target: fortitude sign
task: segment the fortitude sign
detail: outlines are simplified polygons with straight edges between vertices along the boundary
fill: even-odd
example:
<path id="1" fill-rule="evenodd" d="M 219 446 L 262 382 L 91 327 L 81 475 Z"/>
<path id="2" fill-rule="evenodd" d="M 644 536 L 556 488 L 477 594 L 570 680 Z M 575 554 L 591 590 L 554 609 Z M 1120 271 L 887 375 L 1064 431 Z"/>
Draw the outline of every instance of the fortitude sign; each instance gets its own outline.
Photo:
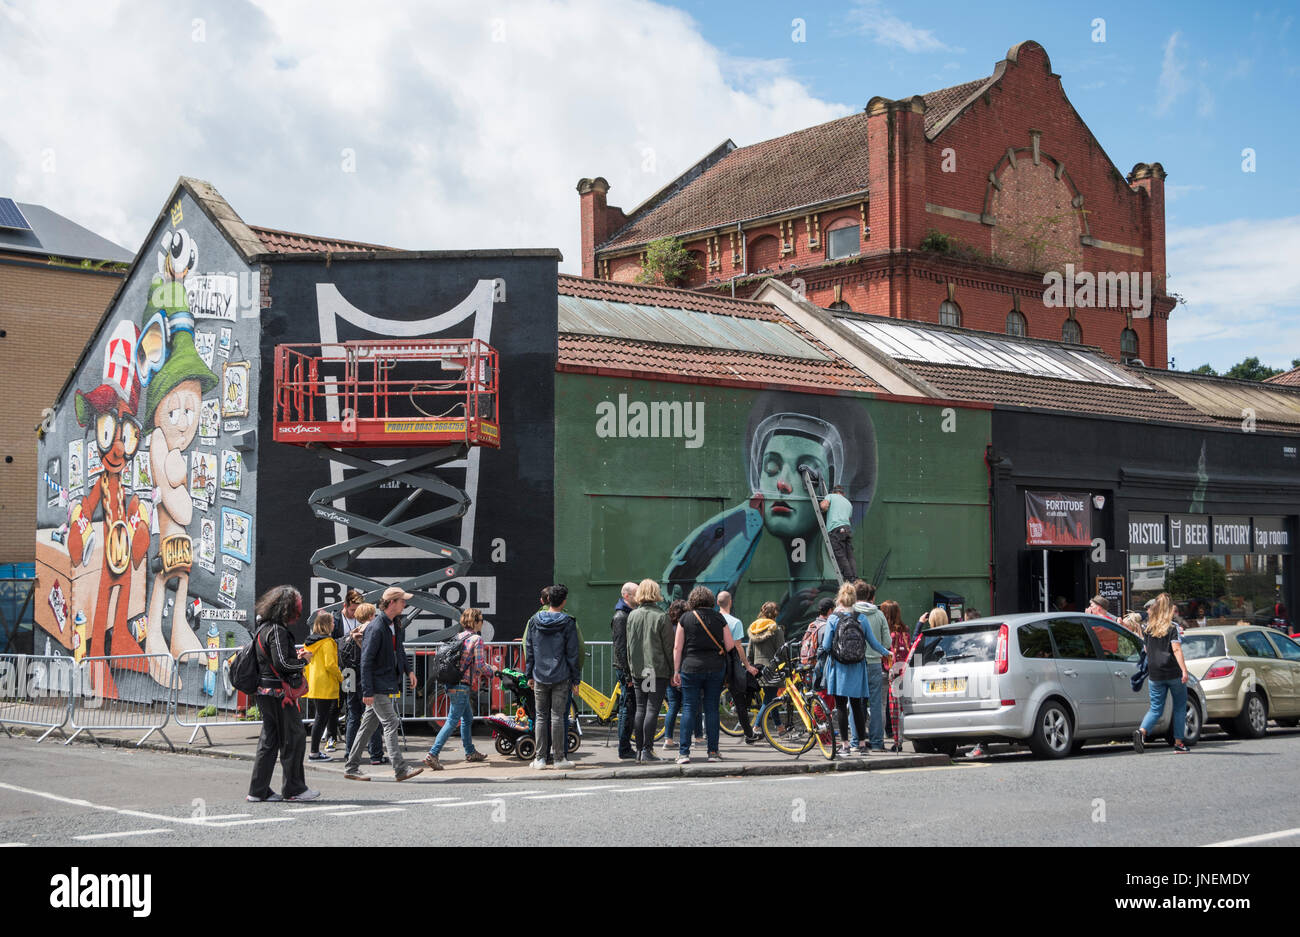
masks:
<path id="1" fill-rule="evenodd" d="M 1089 494 L 1078 492 L 1047 492 L 1025 491 L 1026 503 L 1027 545 L 1048 547 L 1073 546 L 1090 546 L 1092 542 L 1091 531 L 1091 506 Z"/>

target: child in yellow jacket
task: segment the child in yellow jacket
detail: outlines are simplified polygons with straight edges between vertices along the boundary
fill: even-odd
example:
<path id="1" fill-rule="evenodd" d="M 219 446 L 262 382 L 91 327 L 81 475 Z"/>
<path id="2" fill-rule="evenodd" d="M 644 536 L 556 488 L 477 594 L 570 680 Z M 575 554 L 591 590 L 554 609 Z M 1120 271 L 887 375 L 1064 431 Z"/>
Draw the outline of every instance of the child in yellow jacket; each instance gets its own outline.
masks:
<path id="1" fill-rule="evenodd" d="M 333 761 L 331 755 L 320 753 L 320 741 L 326 729 L 335 726 L 342 675 L 338 663 L 338 646 L 332 635 L 334 624 L 332 614 L 322 611 L 315 615 L 305 646 L 312 652 L 312 656 L 304 671 L 309 686 L 305 698 L 312 700 L 313 719 L 309 760 L 318 761 Z"/>

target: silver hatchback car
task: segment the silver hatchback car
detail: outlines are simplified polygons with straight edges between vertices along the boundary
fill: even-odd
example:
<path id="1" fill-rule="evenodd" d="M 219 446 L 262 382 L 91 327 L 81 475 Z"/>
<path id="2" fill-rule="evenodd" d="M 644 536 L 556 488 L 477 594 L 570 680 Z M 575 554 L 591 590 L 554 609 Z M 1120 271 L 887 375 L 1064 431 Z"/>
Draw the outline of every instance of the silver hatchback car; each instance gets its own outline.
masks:
<path id="1" fill-rule="evenodd" d="M 926 630 L 901 679 L 902 733 L 920 751 L 953 754 L 962 741 L 1010 740 L 1027 743 L 1039 757 L 1060 758 L 1080 749 L 1087 741 L 1131 736 L 1147 713 L 1149 696 L 1145 685 L 1136 693 L 1130 685 L 1139 663 L 1142 646 L 1138 638 L 1122 626 L 1100 617 L 1078 613 L 1052 612 L 989 617 Z M 1195 677 L 1189 677 L 1185 740 L 1189 747 L 1199 740 L 1207 709 L 1204 694 Z M 1165 711 L 1151 735 L 1171 738 L 1172 704 L 1168 700 Z"/>

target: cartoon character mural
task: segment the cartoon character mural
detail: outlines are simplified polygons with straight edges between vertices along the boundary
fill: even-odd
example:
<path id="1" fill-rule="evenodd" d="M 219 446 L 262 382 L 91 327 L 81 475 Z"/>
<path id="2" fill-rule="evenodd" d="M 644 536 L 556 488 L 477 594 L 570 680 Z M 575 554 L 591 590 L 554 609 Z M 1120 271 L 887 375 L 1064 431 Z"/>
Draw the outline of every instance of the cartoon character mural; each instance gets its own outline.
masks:
<path id="1" fill-rule="evenodd" d="M 202 650 L 202 645 L 186 619 L 189 579 L 194 556 L 189 531 L 195 509 L 187 483 L 185 451 L 191 446 L 197 432 L 203 394 L 217 387 L 218 379 L 200 357 L 194 345 L 195 320 L 189 309 L 184 280 L 197 264 L 197 246 L 184 228 L 167 233 L 158 255 L 159 276 L 155 278 L 141 322 L 137 368 L 144 391 L 143 425 L 150 434 L 149 453 L 154 484 L 159 553 L 152 561 L 153 577 L 149 599 L 146 651 L 151 654 L 169 653 L 175 658 L 185 652 Z M 175 584 L 169 640 L 164 639 L 165 613 L 168 586 Z M 156 680 L 164 683 L 171 676 L 156 659 L 150 663 Z"/>
<path id="2" fill-rule="evenodd" d="M 800 471 L 809 468 L 829 487 L 840 483 L 853 504 L 852 523 L 855 529 L 865 515 L 875 492 L 877 465 L 875 434 L 871 419 L 859 401 L 824 397 L 810 414 L 808 398 L 797 401 L 803 412 L 791 409 L 792 395 L 770 392 L 759 395 L 750 411 L 744 453 L 750 492 L 747 502 L 716 514 L 689 534 L 673 552 L 661 581 L 667 584 L 666 599 L 685 598 L 696 584 L 736 593 L 765 532 L 780 540 L 788 565 L 789 587 L 779 603 L 778 621 L 790 635 L 792 626 L 805 624 L 815 616 L 818 601 L 835 595 L 838 580 L 823 573 L 827 566 L 816 514 L 818 507 L 810 501 Z"/>
<path id="3" fill-rule="evenodd" d="M 131 489 L 130 480 L 122 475 L 139 448 L 141 428 L 136 416 L 141 387 L 136 372 L 137 329 L 129 322 L 120 322 L 111 335 L 103 363 L 102 383 L 88 393 L 78 390 L 75 399 L 76 420 L 81 427 L 94 427 L 93 446 L 97 449 L 103 470 L 83 499 L 70 506 L 67 548 L 74 567 L 90 561 L 95 537 L 102 537 L 102 559 L 89 639 L 77 647 L 78 657 L 141 654 L 140 646 L 127 628 L 132 567 L 138 567 L 148 552 L 150 540 L 150 514 Z M 109 673 L 97 674 L 107 696 L 116 697 L 116 688 Z M 127 660 L 120 664 L 127 669 L 144 671 L 144 662 Z M 102 521 L 102 530 L 95 522 L 97 514 Z M 109 623 L 110 606 L 114 617 Z"/>

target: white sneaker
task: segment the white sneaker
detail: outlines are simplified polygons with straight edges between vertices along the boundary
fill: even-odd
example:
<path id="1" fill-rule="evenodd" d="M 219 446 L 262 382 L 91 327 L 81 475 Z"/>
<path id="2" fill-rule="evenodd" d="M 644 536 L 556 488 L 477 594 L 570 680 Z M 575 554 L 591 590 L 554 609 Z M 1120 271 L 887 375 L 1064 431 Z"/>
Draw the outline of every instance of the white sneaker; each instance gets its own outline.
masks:
<path id="1" fill-rule="evenodd" d="M 571 760 L 564 759 L 556 762 L 554 766 L 556 769 L 565 770 L 574 768 L 575 764 Z"/>
<path id="2" fill-rule="evenodd" d="M 290 802 L 309 801 L 317 799 L 321 796 L 319 791 L 308 789 L 296 795 L 284 799 Z"/>
<path id="3" fill-rule="evenodd" d="M 531 763 L 531 767 L 536 770 L 544 770 L 547 766 L 544 757 L 537 757 Z"/>

